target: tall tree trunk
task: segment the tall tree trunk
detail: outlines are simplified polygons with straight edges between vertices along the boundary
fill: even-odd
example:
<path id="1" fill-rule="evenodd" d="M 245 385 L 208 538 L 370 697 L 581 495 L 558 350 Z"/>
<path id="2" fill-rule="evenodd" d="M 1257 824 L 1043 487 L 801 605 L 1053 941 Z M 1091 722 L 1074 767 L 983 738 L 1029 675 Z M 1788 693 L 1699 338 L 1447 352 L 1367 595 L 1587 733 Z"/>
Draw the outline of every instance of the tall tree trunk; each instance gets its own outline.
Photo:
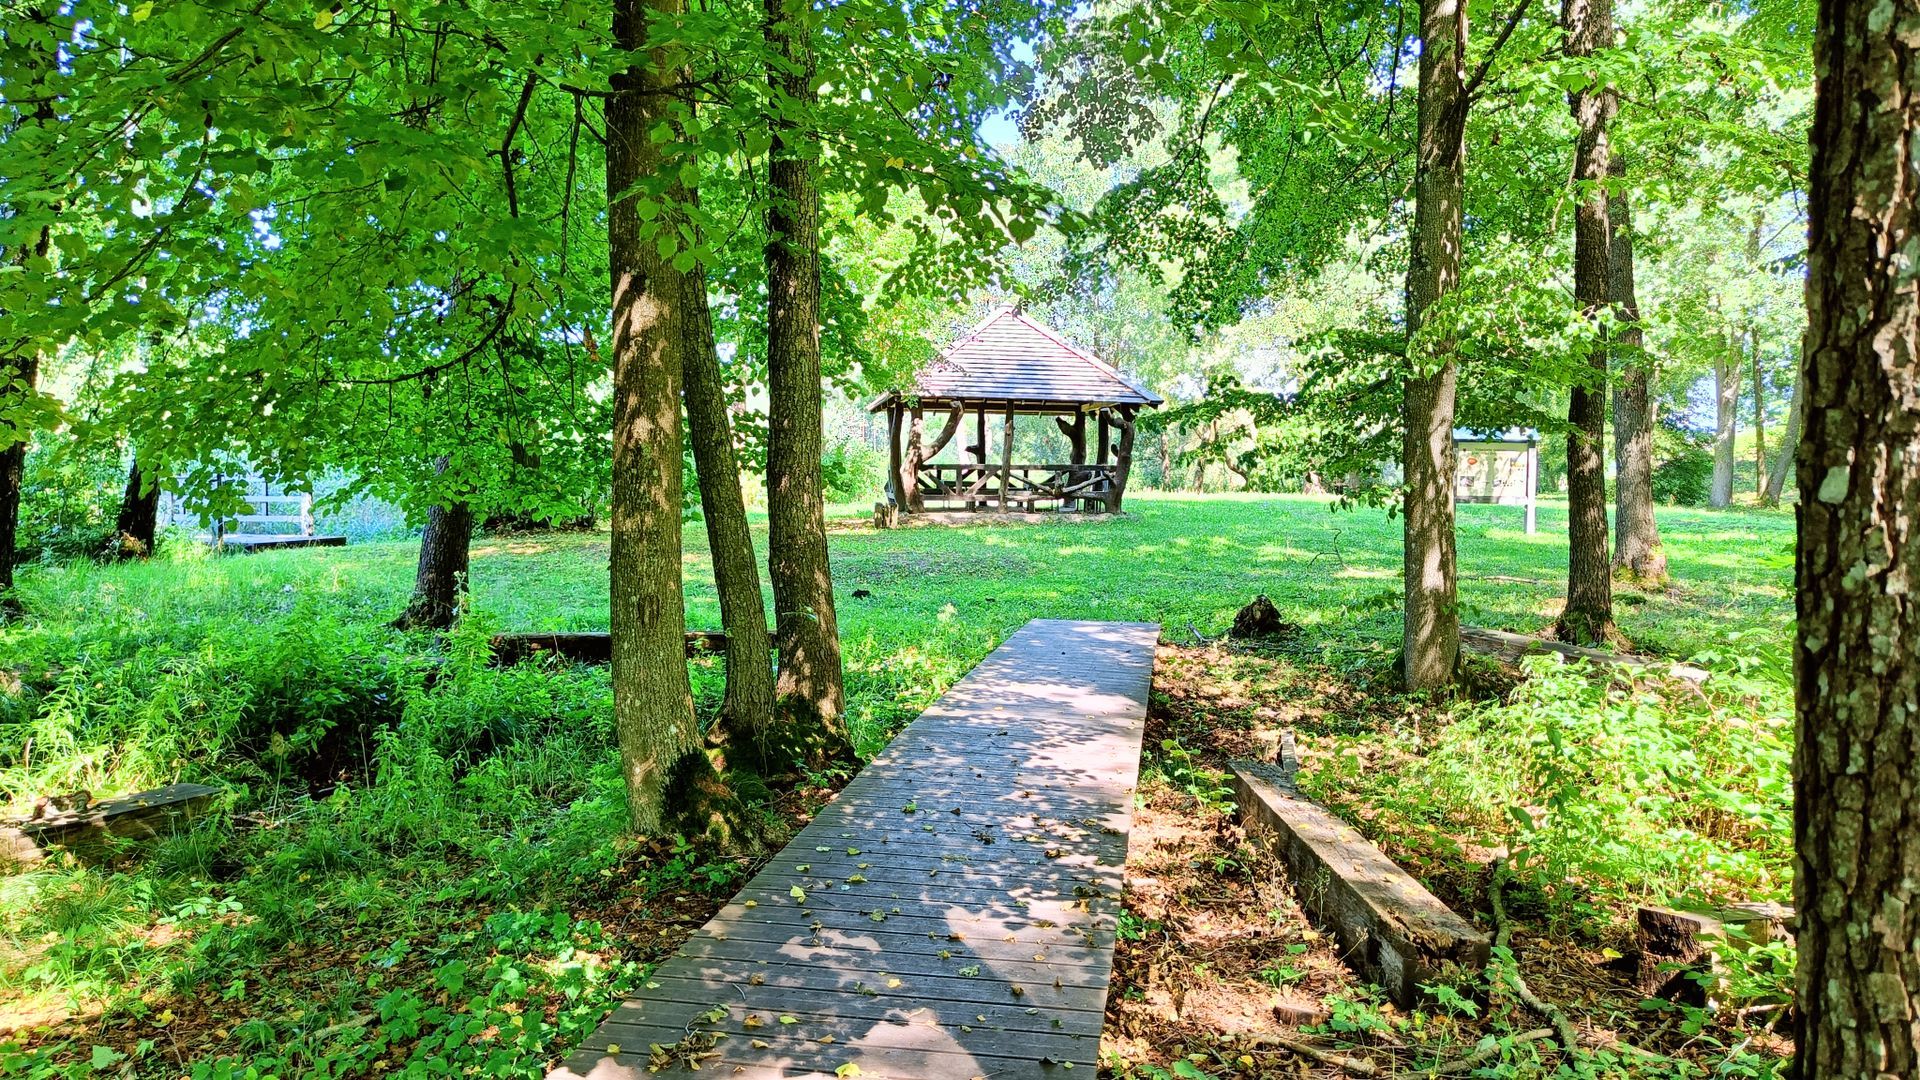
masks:
<path id="1" fill-rule="evenodd" d="M 0 440 L 9 440 L 0 453 L 0 624 L 18 617 L 24 610 L 15 590 L 18 537 L 28 433 L 24 427 L 17 428 L 0 421 Z M 37 389 L 38 355 L 30 354 L 10 357 L 0 369 L 0 414 L 12 403 L 5 399 L 30 397 Z"/>
<path id="2" fill-rule="evenodd" d="M 392 623 L 398 629 L 445 629 L 453 625 L 459 613 L 461 596 L 467 591 L 471 541 L 476 518 L 466 501 L 429 507 L 420 543 L 414 589 L 406 610 Z"/>
<path id="3" fill-rule="evenodd" d="M 447 629 L 458 617 L 461 597 L 467 587 L 471 539 L 475 524 L 475 515 L 464 499 L 430 506 L 419 546 L 415 586 L 406 609 L 391 624 L 398 629 Z M 435 474 L 443 474 L 449 466 L 449 459 L 443 456 L 434 462 Z"/>
<path id="4" fill-rule="evenodd" d="M 681 560 L 683 469 L 681 416 L 686 286 L 639 213 L 637 188 L 679 174 L 664 161 L 652 130 L 670 121 L 674 99 L 667 91 L 679 78 L 677 61 L 666 47 L 644 52 L 651 17 L 673 20 L 685 11 L 684 0 L 614 0 L 613 42 L 636 56 L 630 67 L 614 75 L 605 105 L 614 401 L 611 513 L 610 616 L 614 713 L 632 826 L 641 833 L 678 833 L 730 844 L 738 841 L 739 806 L 711 767 L 695 720 L 686 662 Z M 653 219 L 673 229 L 689 194 L 684 185 L 671 179 L 652 193 L 667 207 Z"/>
<path id="5" fill-rule="evenodd" d="M 1604 340 L 1596 340 L 1589 351 L 1589 377 L 1571 387 L 1568 438 L 1569 570 L 1568 597 L 1557 628 L 1563 640 L 1598 645 L 1616 636 L 1613 619 L 1604 452 L 1608 354 Z M 1614 90 L 1595 81 L 1569 94 L 1570 107 L 1577 126 L 1573 178 L 1579 189 L 1575 215 L 1574 296 L 1589 317 L 1597 317 L 1609 302 L 1611 232 L 1605 188 L 1610 156 L 1608 125 L 1615 103 Z M 1562 14 L 1569 56 L 1589 56 L 1612 46 L 1612 0 L 1563 0 Z"/>
<path id="6" fill-rule="evenodd" d="M 1663 587 L 1668 581 L 1667 563 L 1659 538 L 1652 485 L 1654 417 L 1649 388 L 1654 363 L 1644 348 L 1634 273 L 1634 245 L 1630 198 L 1624 190 L 1609 195 L 1609 224 L 1614 231 L 1609 254 L 1609 296 L 1618 323 L 1612 342 L 1614 353 L 1614 423 L 1616 482 L 1614 571 L 1649 589 Z M 1615 153 L 1608 164 L 1611 177 L 1624 182 L 1626 171 L 1624 157 Z"/>
<path id="7" fill-rule="evenodd" d="M 780 659 L 776 689 L 775 716 L 794 760 L 814 766 L 853 754 L 845 728 L 842 660 L 825 530 L 821 464 L 822 446 L 818 200 L 811 129 L 795 117 L 812 115 L 814 58 L 808 7 L 795 0 L 765 0 L 765 38 L 780 62 L 769 69 L 769 89 L 781 107 L 772 125 L 767 248 L 768 334 L 770 572 L 776 608 L 776 643 Z"/>
<path id="8" fill-rule="evenodd" d="M 128 480 L 116 521 L 116 538 L 111 557 L 117 561 L 148 558 L 153 554 L 156 542 L 159 487 L 154 477 L 145 475 L 136 456 L 129 468 Z"/>
<path id="9" fill-rule="evenodd" d="M 1756 496 L 1763 498 L 1765 491 L 1766 457 L 1765 448 L 1764 390 L 1761 367 L 1761 346 L 1758 326 L 1760 313 L 1757 307 L 1748 312 L 1747 340 L 1750 363 L 1751 391 L 1755 430 Z M 1757 275 L 1765 272 L 1761 262 L 1761 237 L 1764 218 L 1762 212 L 1756 211 L 1748 234 L 1747 261 L 1749 272 Z"/>
<path id="10" fill-rule="evenodd" d="M 1762 498 L 1763 506 L 1778 506 L 1797 450 L 1803 421 L 1804 399 L 1804 379 L 1797 378 L 1790 399 L 1789 411 L 1779 441 L 1775 457 Z"/>
<path id="11" fill-rule="evenodd" d="M 1750 372 L 1755 438 L 1756 496 L 1765 496 L 1767 467 L 1766 446 L 1764 386 L 1760 361 L 1760 343 L 1757 329 L 1749 329 L 1749 339 L 1751 359 Z"/>
<path id="12" fill-rule="evenodd" d="M 24 611 L 14 586 L 25 463 L 31 431 L 27 414 L 37 393 L 42 357 L 42 343 L 31 339 L 6 342 L 0 357 L 0 624 L 17 617 Z M 53 94 L 46 89 L 56 66 L 51 44 L 58 37 L 49 25 L 55 6 L 49 5 L 31 10 L 12 12 L 8 18 L 35 25 L 19 34 L 22 45 L 14 70 L 25 75 L 16 97 L 38 101 L 14 127 L 31 128 L 41 137 L 57 125 Z M 30 268 L 51 258 L 52 224 L 50 220 L 36 230 L 23 230 L 10 257 L 29 282 L 49 276 Z M 55 202 L 51 211 L 56 216 L 61 208 Z M 6 137 L 17 137 L 16 132 L 6 132 Z"/>
<path id="13" fill-rule="evenodd" d="M 1856 1080 L 1920 1076 L 1920 852 L 1914 817 L 1920 800 L 1920 539 L 1920 300 L 1910 248 L 1920 229 L 1914 147 L 1920 121 L 1920 72 L 1912 45 L 1920 4 L 1907 0 L 1875 5 L 1822 0 L 1816 31 L 1815 65 L 1820 74 L 1812 137 L 1804 430 L 1798 460 L 1795 814 L 1798 986 L 1795 1032 L 1799 1080 Z"/>
<path id="14" fill-rule="evenodd" d="M 1459 281 L 1465 155 L 1467 12 L 1464 0 L 1422 0 L 1417 121 L 1418 131 L 1414 228 L 1406 285 L 1409 373 L 1403 393 L 1403 676 L 1408 690 L 1436 690 L 1454 684 L 1459 656 L 1454 486 L 1456 465 L 1453 433 L 1457 392 L 1457 368 L 1452 338 L 1420 335 L 1428 308 L 1455 289 Z"/>
<path id="15" fill-rule="evenodd" d="M 1729 337 L 1724 353 L 1714 360 L 1716 419 L 1713 453 L 1713 468 L 1709 505 L 1716 508 L 1727 508 L 1732 502 L 1735 462 L 1735 442 L 1737 430 L 1741 368 L 1738 344 Z"/>
<path id="16" fill-rule="evenodd" d="M 720 712 L 708 734 L 708 744 L 726 754 L 726 764 L 766 772 L 766 731 L 772 720 L 774 693 L 772 646 L 758 568 L 740 482 L 740 472 L 712 326 L 704 271 L 697 268 L 686 275 L 684 386 L 689 441 L 692 447 L 726 645 L 725 688 Z"/>

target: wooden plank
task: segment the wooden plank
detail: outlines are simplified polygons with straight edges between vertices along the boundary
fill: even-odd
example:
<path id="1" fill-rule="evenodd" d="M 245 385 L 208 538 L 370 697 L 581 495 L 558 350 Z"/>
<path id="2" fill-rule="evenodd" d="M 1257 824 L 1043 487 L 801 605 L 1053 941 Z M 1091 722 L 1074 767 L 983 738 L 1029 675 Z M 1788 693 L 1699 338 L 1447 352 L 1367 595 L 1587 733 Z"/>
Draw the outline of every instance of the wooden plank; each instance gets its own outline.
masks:
<path id="1" fill-rule="evenodd" d="M 1461 644 L 1468 649 L 1513 663 L 1525 655 L 1554 655 L 1570 660 L 1586 660 L 1597 663 L 1643 669 L 1698 684 L 1708 680 L 1710 673 L 1700 668 L 1676 662 L 1607 651 L 1493 629 L 1463 625 L 1460 630 Z"/>
<path id="2" fill-rule="evenodd" d="M 610 663 L 611 652 L 610 635 L 605 631 L 579 631 L 575 632 L 517 632 L 497 634 L 490 640 L 491 660 L 495 665 L 508 665 L 539 656 L 551 654 L 573 662 L 596 664 Z M 685 633 L 688 656 L 724 652 L 727 642 L 726 633 L 719 631 L 693 631 Z"/>
<path id="3" fill-rule="evenodd" d="M 1231 765 L 1241 822 L 1250 832 L 1270 837 L 1286 864 L 1302 905 L 1335 933 L 1349 964 L 1379 984 L 1398 1005 L 1411 1006 L 1421 998 L 1420 984 L 1447 980 L 1455 970 L 1480 970 L 1489 958 L 1490 939 L 1447 907 L 1351 827 L 1293 790 L 1286 770 L 1266 763 L 1236 762 Z"/>
<path id="4" fill-rule="evenodd" d="M 865 1076 L 935 1080 L 1064 1075 L 1063 1062 L 1094 1071 L 1111 970 L 1122 872 L 1157 626 L 1036 621 L 1023 628 L 916 720 L 626 1002 L 553 1077 L 643 1077 L 653 1061 L 682 1071 L 689 1057 L 719 1075 L 761 1078 L 824 1075 L 851 1063 Z"/>
<path id="5" fill-rule="evenodd" d="M 39 861 L 57 847 L 87 852 L 106 847 L 114 839 L 143 840 L 168 836 L 206 810 L 219 789 L 199 784 L 181 783 L 90 804 L 86 809 L 52 814 L 37 819 L 17 820 L 0 825 L 0 858 L 21 862 Z"/>

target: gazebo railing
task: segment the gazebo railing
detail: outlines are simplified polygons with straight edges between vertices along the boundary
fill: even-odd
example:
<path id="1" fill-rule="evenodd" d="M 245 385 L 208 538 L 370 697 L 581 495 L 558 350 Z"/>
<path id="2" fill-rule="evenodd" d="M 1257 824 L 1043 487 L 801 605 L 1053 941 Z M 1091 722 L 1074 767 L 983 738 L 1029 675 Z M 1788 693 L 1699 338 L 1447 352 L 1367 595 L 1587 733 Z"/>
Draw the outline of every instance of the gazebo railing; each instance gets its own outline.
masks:
<path id="1" fill-rule="evenodd" d="M 1088 464 L 1074 465 L 945 463 L 920 465 L 915 486 L 927 510 L 996 510 L 1004 499 L 1007 509 L 1036 510 L 1043 503 L 1071 504 L 1106 503 L 1114 489 L 1116 470 L 1113 465 Z"/>

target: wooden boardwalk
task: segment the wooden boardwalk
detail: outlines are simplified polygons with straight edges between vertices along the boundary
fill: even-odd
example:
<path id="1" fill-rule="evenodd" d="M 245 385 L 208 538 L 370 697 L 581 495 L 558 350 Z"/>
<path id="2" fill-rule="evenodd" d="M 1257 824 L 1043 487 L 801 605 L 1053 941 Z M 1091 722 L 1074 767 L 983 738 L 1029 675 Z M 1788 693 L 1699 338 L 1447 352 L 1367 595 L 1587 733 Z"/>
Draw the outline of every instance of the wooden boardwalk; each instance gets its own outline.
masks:
<path id="1" fill-rule="evenodd" d="M 598 1029 L 554 1077 L 618 1078 L 697 1070 L 706 1075 L 781 1078 L 845 1075 L 904 1080 L 1094 1076 L 1112 958 L 1121 880 L 1158 626 L 1150 624 L 1035 620 L 1021 629 L 908 727 L 700 931 Z"/>

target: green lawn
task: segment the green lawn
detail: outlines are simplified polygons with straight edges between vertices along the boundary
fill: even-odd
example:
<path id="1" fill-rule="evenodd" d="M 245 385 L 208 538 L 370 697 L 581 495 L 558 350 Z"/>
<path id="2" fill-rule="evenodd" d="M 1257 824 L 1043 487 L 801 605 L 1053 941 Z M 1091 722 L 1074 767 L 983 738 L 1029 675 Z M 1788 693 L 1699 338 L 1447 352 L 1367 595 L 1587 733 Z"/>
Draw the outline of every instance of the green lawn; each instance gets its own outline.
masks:
<path id="1" fill-rule="evenodd" d="M 1222 634 L 1238 608 L 1260 592 L 1270 596 L 1288 619 L 1311 628 L 1330 658 L 1379 659 L 1397 640 L 1399 522 L 1376 510 L 1335 511 L 1323 500 L 1300 497 L 1138 497 L 1124 519 L 1054 525 L 873 531 L 856 518 L 836 519 L 831 544 L 853 707 L 872 737 L 916 711 L 1029 618 L 1102 618 L 1157 621 L 1169 641 Z M 0 634 L 9 651 L 63 658 L 123 653 L 151 640 L 191 645 L 217 626 L 269 625 L 308 604 L 319 604 L 349 620 L 381 621 L 398 611 L 411 584 L 415 546 L 398 542 L 119 568 L 73 565 L 29 571 L 22 588 L 41 620 Z M 1666 509 L 1659 519 L 1676 584 L 1665 596 L 1623 590 L 1619 597 L 1620 626 L 1642 649 L 1679 658 L 1728 648 L 1736 634 L 1785 647 L 1791 622 L 1792 515 Z M 597 534 L 517 534 L 476 541 L 472 576 L 475 608 L 502 630 L 605 629 L 607 537 Z M 1547 504 L 1536 536 L 1524 535 L 1515 508 L 1461 506 L 1459 551 L 1463 621 L 1525 632 L 1551 623 L 1565 585 L 1565 509 Z M 694 522 L 685 535 L 689 626 L 719 627 L 703 529 Z"/>
<path id="2" fill-rule="evenodd" d="M 474 546 L 472 630 L 445 643 L 386 630 L 412 582 L 414 546 L 404 542 L 214 558 L 184 552 L 149 565 L 34 567 L 21 585 L 33 617 L 0 633 L 0 804 L 84 787 L 98 797 L 184 778 L 227 788 L 226 811 L 137 860 L 87 866 L 61 860 L 0 879 L 0 1072 L 44 1070 L 87 1076 L 96 1062 L 149 1075 L 368 1075 L 399 1069 L 527 1075 L 575 1037 L 738 880 L 743 864 L 624 838 L 604 670 L 485 667 L 477 659 L 483 629 L 592 629 L 606 626 L 606 534 L 485 536 Z M 1218 765 L 1284 723 L 1300 730 L 1321 795 L 1457 900 L 1468 902 L 1488 844 L 1509 846 L 1559 924 L 1585 935 L 1626 896 L 1783 891 L 1785 661 L 1791 626 L 1792 518 L 1786 513 L 1663 510 L 1660 521 L 1676 586 L 1666 594 L 1619 593 L 1620 628 L 1644 650 L 1703 661 L 1718 672 L 1708 698 L 1543 671 L 1498 702 L 1409 702 L 1389 688 L 1398 634 L 1399 521 L 1302 497 L 1136 497 L 1125 519 L 875 532 L 850 511 L 834 521 L 831 541 L 855 732 L 868 754 L 1023 622 L 1036 617 L 1159 621 L 1164 639 L 1147 782 L 1209 802 Z M 1548 505 L 1532 538 L 1512 508 L 1462 506 L 1459 548 L 1465 621 L 1530 632 L 1554 618 L 1565 569 L 1565 509 Z M 1277 645 L 1231 649 L 1216 642 L 1242 604 L 1264 592 L 1301 631 Z M 687 529 L 689 626 L 718 627 L 702 529 Z M 701 702 L 718 699 L 718 661 L 693 664 Z M 803 792 L 768 806 L 776 820 L 822 794 Z"/>

